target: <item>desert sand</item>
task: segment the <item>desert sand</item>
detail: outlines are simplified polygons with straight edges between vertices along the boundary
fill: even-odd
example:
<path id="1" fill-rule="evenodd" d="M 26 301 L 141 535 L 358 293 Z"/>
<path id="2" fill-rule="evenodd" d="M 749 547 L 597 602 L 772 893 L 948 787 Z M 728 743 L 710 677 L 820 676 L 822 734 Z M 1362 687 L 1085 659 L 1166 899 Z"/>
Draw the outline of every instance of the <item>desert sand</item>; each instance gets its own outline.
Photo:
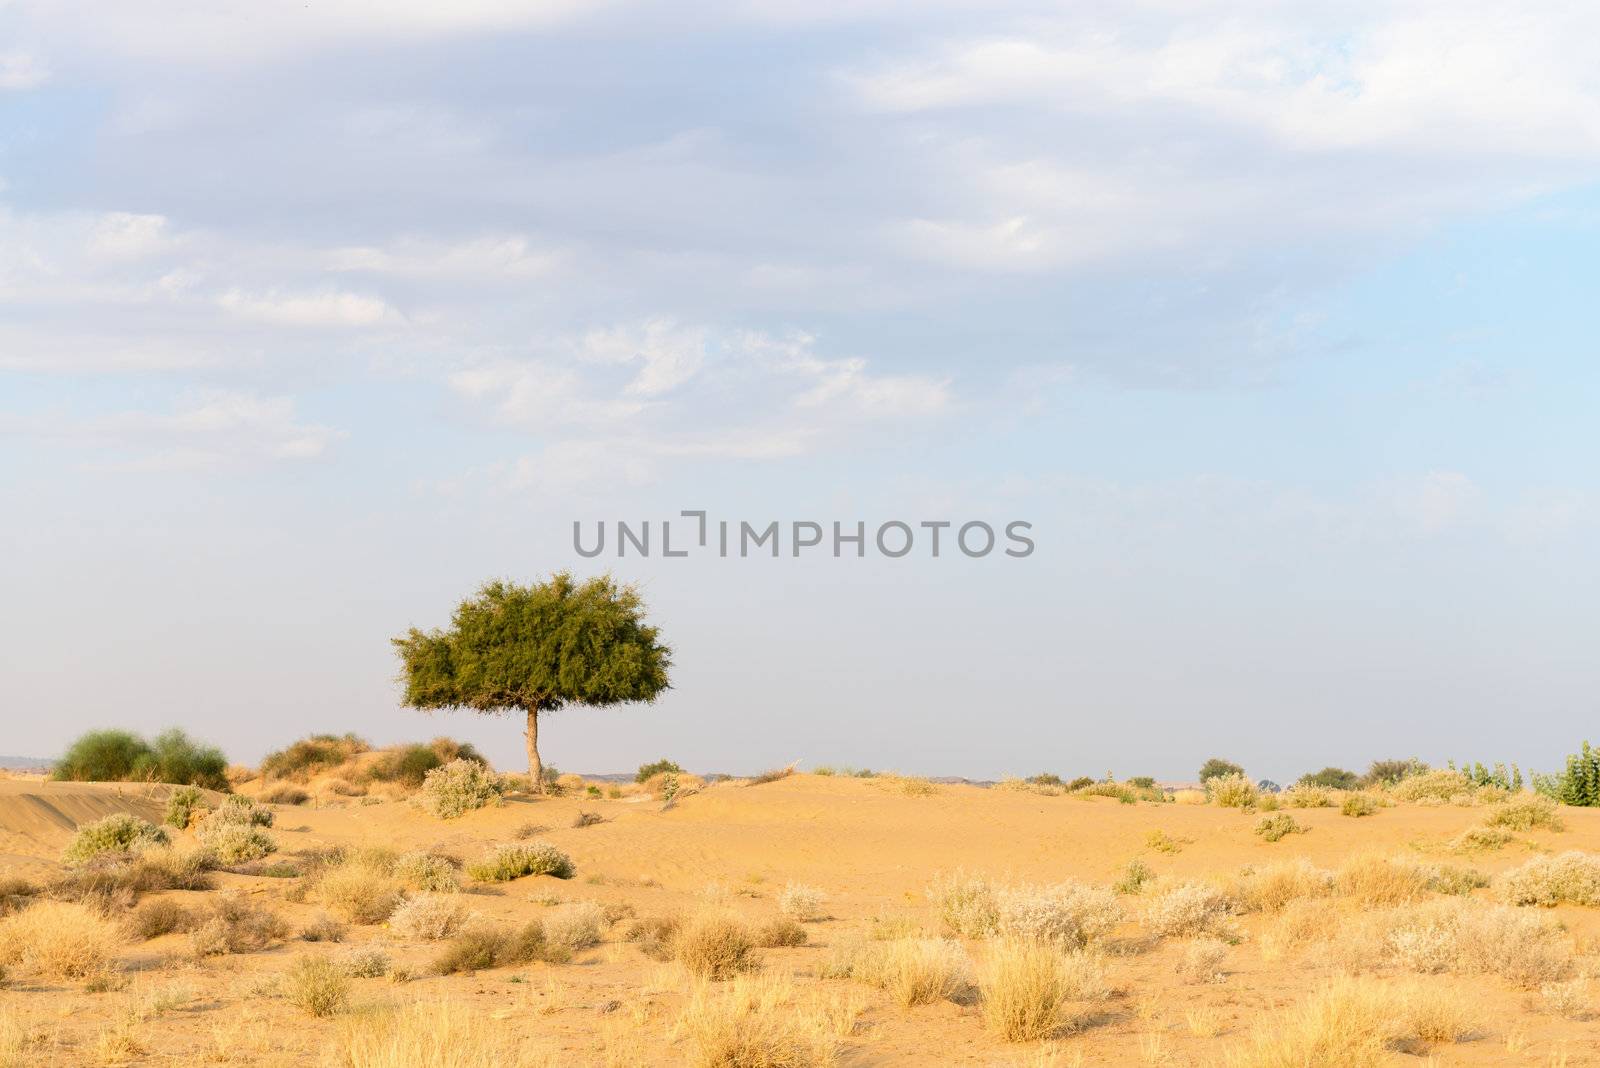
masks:
<path id="1" fill-rule="evenodd" d="M 1252 831 L 1260 814 L 1205 804 L 1154 803 L 911 781 L 797 775 L 752 786 L 731 780 L 704 787 L 667 808 L 648 792 L 621 797 L 515 795 L 452 820 L 438 820 L 407 800 L 327 797 L 300 806 L 274 805 L 278 862 L 338 847 L 420 849 L 464 859 L 531 833 L 571 855 L 575 878 L 529 877 L 498 884 L 468 884 L 464 899 L 485 921 L 520 921 L 546 914 L 563 902 L 592 901 L 634 918 L 726 910 L 759 922 L 775 918 L 784 886 L 800 882 L 824 893 L 823 918 L 804 923 L 808 945 L 760 950 L 760 974 L 792 974 L 796 998 L 830 997 L 836 1009 L 856 1016 L 837 1046 L 841 1065 L 1224 1065 L 1254 1034 L 1343 970 L 1315 950 L 1271 953 L 1268 932 L 1282 917 L 1263 911 L 1230 917 L 1227 950 L 1214 980 L 1192 981 L 1178 968 L 1189 940 L 1142 934 L 1141 909 L 1163 887 L 1299 858 L 1329 870 L 1366 853 L 1466 865 L 1492 877 L 1535 856 L 1569 850 L 1600 851 L 1600 811 L 1561 809 L 1566 829 L 1520 831 L 1509 845 L 1463 858 L 1445 853 L 1445 844 L 1483 821 L 1486 806 L 1399 804 L 1353 819 L 1333 807 L 1292 810 L 1305 831 L 1268 843 Z M 338 1064 L 340 1035 L 384 1005 L 442 1001 L 463 1006 L 477 1026 L 527 1038 L 530 1065 L 695 1064 L 701 1052 L 677 1024 L 693 984 L 678 964 L 651 959 L 623 938 L 620 919 L 572 960 L 441 976 L 430 973 L 440 944 L 400 938 L 385 924 L 352 924 L 344 943 L 304 942 L 293 934 L 262 949 L 194 960 L 182 932 L 120 945 L 116 981 L 92 992 L 80 982 L 12 976 L 0 1000 L 21 1064 Z M 1103 948 L 1109 992 L 1086 1009 L 1072 1029 L 1047 1043 L 1005 1043 L 992 1034 L 972 996 L 902 1008 L 881 989 L 847 978 L 820 978 L 830 952 L 877 929 L 944 933 L 926 891 L 935 875 L 960 870 L 1014 883 L 1115 883 L 1135 858 L 1155 872 L 1152 883 L 1122 898 L 1126 918 Z M 1428 984 L 1447 992 L 1475 1022 L 1463 1038 L 1387 1054 L 1395 1065 L 1580 1065 L 1600 1063 L 1600 1025 L 1589 1012 L 1553 1013 L 1534 991 L 1494 975 L 1404 974 L 1379 966 L 1376 980 Z M 59 857 L 78 826 L 117 811 L 159 822 L 170 786 L 0 780 L 0 875 L 44 881 L 64 871 Z M 380 946 L 410 979 L 354 978 L 348 1009 L 316 1019 L 274 994 L 273 979 L 302 955 L 337 957 L 368 944 Z M 292 900 L 293 878 L 218 872 L 213 890 L 154 894 L 191 904 L 232 891 L 273 909 L 296 934 L 327 910 L 314 900 Z M 1565 906 L 1541 911 L 1565 924 L 1582 979 L 1595 971 L 1600 922 L 1592 908 Z M 982 969 L 987 943 L 964 941 L 976 969 Z M 151 998 L 164 990 L 175 1006 L 151 1012 Z M 574 827 L 579 811 L 599 814 L 603 822 Z M 1149 844 L 1156 830 L 1174 844 L 1163 850 Z M 1360 902 L 1342 904 L 1342 915 L 1360 916 Z M 105 1040 L 118 1027 L 128 1042 Z"/>

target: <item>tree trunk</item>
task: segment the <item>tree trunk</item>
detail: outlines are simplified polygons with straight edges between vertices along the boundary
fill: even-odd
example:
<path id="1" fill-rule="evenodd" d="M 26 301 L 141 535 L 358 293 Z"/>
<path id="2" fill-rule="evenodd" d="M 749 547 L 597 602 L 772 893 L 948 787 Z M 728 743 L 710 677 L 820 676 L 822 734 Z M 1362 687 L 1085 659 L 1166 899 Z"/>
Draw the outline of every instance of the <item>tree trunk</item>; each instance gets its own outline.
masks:
<path id="1" fill-rule="evenodd" d="M 543 778 L 543 767 L 538 748 L 538 711 L 530 708 L 527 712 L 527 725 L 525 735 L 527 753 L 529 764 L 530 788 L 534 793 L 541 794 L 545 792 L 545 786 Z"/>

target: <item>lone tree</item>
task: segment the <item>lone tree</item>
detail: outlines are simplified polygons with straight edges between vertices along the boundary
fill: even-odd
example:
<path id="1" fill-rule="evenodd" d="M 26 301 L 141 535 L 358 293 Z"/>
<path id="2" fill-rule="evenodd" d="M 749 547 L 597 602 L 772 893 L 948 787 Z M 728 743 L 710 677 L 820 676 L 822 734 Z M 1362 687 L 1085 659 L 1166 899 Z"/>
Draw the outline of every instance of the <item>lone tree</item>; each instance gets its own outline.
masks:
<path id="1" fill-rule="evenodd" d="M 424 632 L 415 628 L 393 642 L 403 663 L 404 705 L 423 710 L 466 709 L 489 714 L 525 713 L 529 774 L 535 791 L 544 791 L 543 768 L 538 748 L 539 714 L 571 704 L 598 706 L 654 701 L 669 685 L 670 649 L 658 640 L 658 629 L 644 621 L 644 606 L 636 590 L 604 575 L 579 582 L 568 572 L 558 572 L 547 581 L 528 586 L 492 581 L 456 608 L 450 629 Z"/>

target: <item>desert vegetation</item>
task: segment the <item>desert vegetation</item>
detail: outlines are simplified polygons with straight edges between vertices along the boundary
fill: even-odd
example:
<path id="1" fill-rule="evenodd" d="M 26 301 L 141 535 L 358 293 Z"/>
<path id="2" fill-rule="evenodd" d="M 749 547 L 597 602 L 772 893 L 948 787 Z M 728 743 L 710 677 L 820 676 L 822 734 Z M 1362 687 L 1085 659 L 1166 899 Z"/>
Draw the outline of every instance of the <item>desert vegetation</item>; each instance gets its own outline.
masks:
<path id="1" fill-rule="evenodd" d="M 1376 761 L 1364 774 L 1323 767 L 1280 791 L 1222 758 L 1208 763 L 1202 789 L 1132 778 L 1030 775 L 987 790 L 893 774 L 803 774 L 791 767 L 741 780 L 704 779 L 665 759 L 642 765 L 631 782 L 599 783 L 554 772 L 541 792 L 450 739 L 376 748 L 350 735 L 314 735 L 269 756 L 272 772 L 235 769 L 230 793 L 189 784 L 105 797 L 124 807 L 54 833 L 25 874 L 0 873 L 0 967 L 8 991 L 0 1035 L 13 1062 L 123 1064 L 174 1062 L 458 1066 L 566 1063 L 572 1049 L 594 1050 L 595 1063 L 745 1066 L 947 1062 L 980 1065 L 1402 1065 L 1422 1059 L 1544 1066 L 1582 1048 L 1600 1008 L 1600 814 L 1560 801 L 1557 779 L 1581 793 L 1582 753 L 1548 781 L 1496 763 L 1429 768 L 1414 760 Z M 100 786 L 56 783 L 100 798 Z"/>

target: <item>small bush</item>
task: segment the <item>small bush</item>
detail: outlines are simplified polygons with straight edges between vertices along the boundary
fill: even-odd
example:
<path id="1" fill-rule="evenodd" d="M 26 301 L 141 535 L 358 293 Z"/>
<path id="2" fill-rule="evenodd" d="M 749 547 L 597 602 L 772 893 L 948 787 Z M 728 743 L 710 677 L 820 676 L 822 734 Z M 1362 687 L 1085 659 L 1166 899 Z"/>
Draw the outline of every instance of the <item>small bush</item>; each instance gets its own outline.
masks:
<path id="1" fill-rule="evenodd" d="M 402 855 L 395 861 L 394 874 L 410 889 L 434 893 L 454 893 L 459 891 L 460 887 L 456 864 L 446 857 L 422 851 L 414 851 Z"/>
<path id="2" fill-rule="evenodd" d="M 1536 857 L 1519 867 L 1503 873 L 1500 879 L 1500 895 L 1510 904 L 1522 906 L 1535 905 L 1547 907 L 1565 903 L 1591 906 L 1600 904 L 1600 856 L 1574 851 L 1568 851 L 1553 857 Z"/>
<path id="3" fill-rule="evenodd" d="M 1172 836 L 1160 829 L 1156 829 L 1147 833 L 1145 841 L 1148 847 L 1164 854 L 1175 854 L 1181 852 L 1185 845 L 1190 844 L 1191 840 Z"/>
<path id="4" fill-rule="evenodd" d="M 984 878 L 958 871 L 949 875 L 937 875 L 927 890 L 927 896 L 936 908 L 945 927 L 950 933 L 972 938 L 984 938 L 992 936 L 997 930 L 999 918 L 995 887 Z"/>
<path id="5" fill-rule="evenodd" d="M 1278 812 L 1263 817 L 1255 824 L 1254 833 L 1269 842 L 1276 842 L 1291 834 L 1305 833 L 1306 829 L 1295 821 L 1293 817 L 1286 812 Z"/>
<path id="6" fill-rule="evenodd" d="M 458 759 L 428 772 L 424 778 L 420 794 L 422 806 L 436 817 L 443 819 L 456 818 L 472 810 L 503 803 L 502 788 L 496 776 L 480 762 L 464 759 Z"/>
<path id="7" fill-rule="evenodd" d="M 198 916 L 190 934 L 191 950 L 196 958 L 210 956 L 255 951 L 287 938 L 288 926 L 279 915 L 238 895 L 228 894 L 213 901 L 208 912 Z"/>
<path id="8" fill-rule="evenodd" d="M 193 927 L 194 917 L 189 910 L 177 902 L 169 900 L 149 900 L 142 903 L 130 916 L 128 922 L 129 931 L 136 939 L 149 940 L 170 933 L 186 931 Z"/>
<path id="9" fill-rule="evenodd" d="M 260 859 L 277 850 L 276 841 L 260 827 L 253 824 L 221 821 L 217 818 L 223 810 L 218 810 L 202 820 L 196 831 L 196 839 L 214 853 L 223 865 L 237 865 Z"/>
<path id="10" fill-rule="evenodd" d="M 807 943 L 808 937 L 806 929 L 795 921 L 778 917 L 762 925 L 757 931 L 756 938 L 758 945 L 765 948 L 777 948 L 803 946 Z"/>
<path id="11" fill-rule="evenodd" d="M 281 784 L 267 790 L 260 796 L 263 803 L 295 806 L 304 805 L 310 800 L 310 794 L 300 787 L 290 784 Z"/>
<path id="12" fill-rule="evenodd" d="M 351 948 L 336 959 L 335 965 L 342 974 L 349 978 L 381 978 L 391 974 L 393 963 L 389 955 L 382 950 L 374 947 Z"/>
<path id="13" fill-rule="evenodd" d="M 502 845 L 480 858 L 467 864 L 466 871 L 471 878 L 485 882 L 504 882 L 527 876 L 547 875 L 560 879 L 571 879 L 576 872 L 569 856 L 548 842 L 538 842 L 527 845 Z"/>
<path id="14" fill-rule="evenodd" d="M 388 866 L 381 863 L 368 863 L 356 858 L 329 870 L 317 881 L 316 892 L 319 899 L 349 922 L 357 924 L 376 924 L 388 919 L 403 899 L 401 883 L 390 871 Z"/>
<path id="15" fill-rule="evenodd" d="M 598 813 L 580 810 L 573 820 L 571 826 L 575 829 L 587 827 L 606 822 L 605 817 Z"/>
<path id="16" fill-rule="evenodd" d="M 302 940 L 310 942 L 342 943 L 348 934 L 348 928 L 345 923 L 327 914 L 323 913 L 305 927 L 300 936 Z"/>
<path id="17" fill-rule="evenodd" d="M 1109 889 L 1073 882 L 1066 882 L 1055 886 L 1006 888 L 997 894 L 997 931 L 1007 937 L 1048 943 L 1064 949 L 1079 948 L 1099 942 L 1109 935 L 1122 918 L 1122 910 L 1114 892 Z"/>
<path id="18" fill-rule="evenodd" d="M 1538 828 L 1553 831 L 1563 831 L 1565 826 L 1555 803 L 1547 798 L 1534 795 L 1526 795 L 1518 798 L 1496 808 L 1485 818 L 1484 823 L 1490 827 L 1500 827 L 1525 832 Z"/>
<path id="19" fill-rule="evenodd" d="M 207 804 L 200 789 L 193 786 L 180 786 L 170 793 L 164 815 L 164 823 L 179 829 L 186 829 L 194 822 L 198 815 L 209 811 L 211 806 Z"/>
<path id="20" fill-rule="evenodd" d="M 1379 805 L 1373 797 L 1365 793 L 1357 792 L 1346 795 L 1340 807 L 1341 814 L 1348 817 L 1362 817 L 1376 814 Z"/>
<path id="21" fill-rule="evenodd" d="M 1333 803 L 1330 791 L 1319 786 L 1299 782 L 1284 791 L 1280 799 L 1285 806 L 1292 808 L 1317 808 L 1330 807 Z"/>
<path id="22" fill-rule="evenodd" d="M 1510 833 L 1500 828 L 1477 827 L 1464 831 L 1449 842 L 1447 848 L 1456 853 L 1470 853 L 1497 850 L 1514 840 Z"/>
<path id="23" fill-rule="evenodd" d="M 572 950 L 586 948 L 598 944 L 605 922 L 605 911 L 598 905 L 591 902 L 579 902 L 558 907 L 544 918 L 543 929 L 547 944 Z"/>
<path id="24" fill-rule="evenodd" d="M 1227 920 L 1232 907 L 1228 897 L 1217 888 L 1203 883 L 1189 882 L 1175 886 L 1152 899 L 1146 910 L 1146 922 L 1154 934 L 1163 937 L 1227 933 Z"/>
<path id="25" fill-rule="evenodd" d="M 1053 947 L 1035 941 L 1000 942 L 994 947 L 979 980 L 984 1022 L 1003 1042 L 1028 1042 L 1048 1039 L 1067 1029 L 1074 1019 L 1069 1007 L 1077 991 L 1076 970 L 1065 955 Z"/>
<path id="26" fill-rule="evenodd" d="M 349 980 L 337 965 L 321 958 L 303 956 L 298 958 L 283 976 L 282 989 L 285 997 L 294 1006 L 314 1017 L 328 1017 L 344 1010 L 349 1002 Z"/>
<path id="27" fill-rule="evenodd" d="M 1448 802 L 1459 796 L 1471 797 L 1475 785 L 1464 775 L 1454 770 L 1440 769 L 1407 776 L 1401 779 L 1390 788 L 1391 795 L 1397 800 L 1416 802 L 1430 800 L 1438 802 Z"/>
<path id="28" fill-rule="evenodd" d="M 756 939 L 753 932 L 742 922 L 734 918 L 715 915 L 702 915 L 692 918 L 682 926 L 673 942 L 675 957 L 693 976 L 716 980 L 727 979 L 738 973 L 759 968 L 759 956 L 756 952 Z"/>
<path id="29" fill-rule="evenodd" d="M 1121 876 L 1113 886 L 1114 892 L 1124 895 L 1138 894 L 1146 884 L 1155 878 L 1155 873 L 1145 862 L 1138 858 L 1133 858 L 1127 863 Z"/>
<path id="30" fill-rule="evenodd" d="M 116 813 L 80 827 L 63 854 L 63 862 L 70 865 L 81 865 L 100 858 L 126 858 L 155 847 L 168 845 L 169 838 L 165 830 L 128 813 Z"/>
<path id="31" fill-rule="evenodd" d="M 1256 785 L 1241 774 L 1223 774 L 1214 776 L 1206 781 L 1207 793 L 1212 803 L 1222 807 L 1248 808 L 1254 805 L 1259 797 L 1259 791 Z"/>
<path id="32" fill-rule="evenodd" d="M 1427 885 L 1433 892 L 1449 895 L 1464 896 L 1474 890 L 1489 886 L 1489 877 L 1474 869 L 1457 867 L 1449 865 L 1435 865 L 1430 870 Z"/>
<path id="33" fill-rule="evenodd" d="M 1192 983 L 1213 983 L 1222 981 L 1225 977 L 1222 966 L 1228 952 L 1228 944 L 1223 940 L 1213 937 L 1203 937 L 1190 942 L 1184 949 L 1177 964 L 1176 971 L 1186 981 Z"/>
<path id="34" fill-rule="evenodd" d="M 0 921 L 0 967 L 19 966 L 46 978 L 86 979 L 105 974 L 113 964 L 120 938 L 117 926 L 98 911 L 76 902 L 39 901 Z"/>
<path id="35" fill-rule="evenodd" d="M 633 921 L 623 933 L 626 940 L 637 945 L 646 956 L 657 961 L 669 960 L 673 957 L 672 943 L 681 922 L 675 917 L 647 917 Z"/>
<path id="36" fill-rule="evenodd" d="M 813 921 L 823 918 L 826 895 L 815 887 L 790 882 L 785 886 L 778 899 L 778 908 L 785 916 L 802 921 Z"/>
<path id="37" fill-rule="evenodd" d="M 795 773 L 792 765 L 781 769 L 769 769 L 749 779 L 742 785 L 749 786 L 756 786 L 766 784 L 784 779 Z"/>
<path id="38" fill-rule="evenodd" d="M 241 795 L 230 795 L 219 808 L 207 815 L 204 821 L 217 825 L 230 825 L 264 827 L 271 827 L 275 820 L 275 814 L 269 809 Z"/>
<path id="39" fill-rule="evenodd" d="M 671 760 L 663 759 L 641 765 L 636 773 L 635 782 L 642 785 L 655 775 L 665 773 L 684 774 L 684 769 Z M 832 774 L 832 768 L 828 772 Z M 821 773 L 820 769 L 817 773 Z"/>
<path id="40" fill-rule="evenodd" d="M 263 759 L 259 769 L 263 777 L 305 777 L 340 766 L 371 748 L 366 741 L 353 734 L 338 736 L 330 734 L 314 734 L 281 750 L 270 753 Z"/>
<path id="41" fill-rule="evenodd" d="M 466 925 L 470 914 L 459 894 L 435 894 L 423 893 L 407 901 L 394 910 L 389 919 L 390 928 L 401 937 L 429 941 L 437 941 L 449 937 Z"/>
<path id="42" fill-rule="evenodd" d="M 442 975 L 524 964 L 537 960 L 558 964 L 570 959 L 570 949 L 550 943 L 546 937 L 543 924 L 535 920 L 514 931 L 486 926 L 470 927 L 456 934 L 434 963 L 434 972 Z"/>

